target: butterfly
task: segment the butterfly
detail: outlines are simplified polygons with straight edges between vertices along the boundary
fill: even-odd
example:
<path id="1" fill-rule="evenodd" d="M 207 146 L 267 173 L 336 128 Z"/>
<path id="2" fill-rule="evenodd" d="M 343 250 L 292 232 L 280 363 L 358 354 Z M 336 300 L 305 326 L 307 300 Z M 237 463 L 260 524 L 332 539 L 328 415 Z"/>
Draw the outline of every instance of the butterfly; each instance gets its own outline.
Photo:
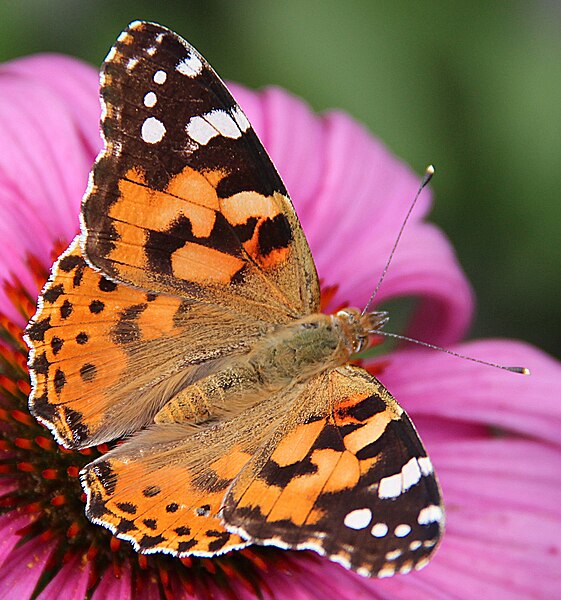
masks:
<path id="1" fill-rule="evenodd" d="M 26 331 L 32 387 L 29 403 L 31 413 L 51 430 L 58 443 L 75 450 L 124 438 L 124 442 L 82 469 L 81 479 L 87 498 L 86 513 L 90 520 L 107 528 L 142 553 L 164 552 L 179 556 L 212 556 L 255 544 L 313 550 L 362 575 L 384 577 L 425 566 L 444 532 L 444 510 L 433 466 L 408 416 L 379 381 L 349 360 L 384 322 L 384 313 L 344 309 L 333 315 L 319 313 L 320 287 L 312 255 L 285 186 L 244 113 L 209 64 L 192 46 L 170 30 L 152 23 L 134 22 L 120 35 L 101 68 L 102 132 L 105 144 L 94 165 L 81 209 L 81 232 L 56 262 Z"/>

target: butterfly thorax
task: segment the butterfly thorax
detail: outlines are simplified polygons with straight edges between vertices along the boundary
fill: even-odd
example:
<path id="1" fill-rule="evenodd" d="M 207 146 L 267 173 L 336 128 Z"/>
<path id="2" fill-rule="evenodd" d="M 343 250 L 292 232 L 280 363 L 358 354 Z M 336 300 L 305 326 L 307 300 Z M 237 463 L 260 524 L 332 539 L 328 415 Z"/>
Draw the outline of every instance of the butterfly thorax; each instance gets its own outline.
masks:
<path id="1" fill-rule="evenodd" d="M 220 370 L 200 380 L 180 391 L 160 410 L 155 419 L 157 423 L 194 421 L 203 422 L 213 418 L 233 415 L 264 400 L 282 389 L 308 379 L 323 370 L 345 364 L 352 354 L 360 350 L 368 339 L 368 334 L 383 323 L 384 313 L 368 313 L 362 316 L 357 309 L 345 309 L 334 315 L 314 314 L 305 317 L 278 328 L 260 340 L 249 353 L 233 358 Z"/>

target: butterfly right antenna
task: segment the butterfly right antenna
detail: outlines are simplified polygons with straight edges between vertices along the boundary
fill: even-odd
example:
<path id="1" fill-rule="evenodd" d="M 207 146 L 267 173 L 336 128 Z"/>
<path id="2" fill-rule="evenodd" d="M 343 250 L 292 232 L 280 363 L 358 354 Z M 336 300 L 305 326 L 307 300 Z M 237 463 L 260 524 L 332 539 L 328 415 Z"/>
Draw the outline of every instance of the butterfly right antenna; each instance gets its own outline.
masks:
<path id="1" fill-rule="evenodd" d="M 422 191 L 430 181 L 435 171 L 433 165 L 429 165 L 426 169 L 425 172 L 413 201 L 410 206 L 401 226 L 385 266 L 378 282 L 366 305 L 360 315 L 365 315 L 374 300 L 387 273 L 389 267 L 392 260 L 405 227 L 412 212 Z"/>

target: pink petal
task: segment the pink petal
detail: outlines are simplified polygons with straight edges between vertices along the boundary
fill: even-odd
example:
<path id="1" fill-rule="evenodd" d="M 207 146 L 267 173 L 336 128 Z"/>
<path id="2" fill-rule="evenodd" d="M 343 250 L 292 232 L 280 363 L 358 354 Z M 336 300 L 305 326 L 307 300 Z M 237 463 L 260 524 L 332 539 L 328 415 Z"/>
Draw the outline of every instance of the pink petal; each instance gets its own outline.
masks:
<path id="1" fill-rule="evenodd" d="M 99 97 L 99 75 L 98 70 L 88 64 L 76 59 L 64 55 L 44 53 L 20 58 L 4 64 L 0 68 L 0 73 L 4 72 L 24 76 L 37 81 L 49 88 L 61 98 L 67 100 L 67 109 L 72 118 L 75 127 L 80 131 L 84 143 L 93 156 L 97 155 L 101 147 L 101 137 L 99 131 L 100 106 Z"/>
<path id="2" fill-rule="evenodd" d="M 14 549 L 3 563 L 0 574 L 0 598 L 12 598 L 20 600 L 26 600 L 31 598 L 37 584 L 43 573 L 48 560 L 55 547 L 54 543 L 49 544 L 41 543 L 34 539 Z"/>
<path id="3" fill-rule="evenodd" d="M 89 73 L 94 82 L 93 72 L 77 61 L 73 68 L 62 69 L 75 63 L 70 59 L 38 57 L 8 63 L 0 68 L 0 82 L 2 86 L 0 101 L 0 125 L 3 135 L 0 151 L 0 192 L 2 196 L 0 207 L 0 235 L 3 241 L 0 251 L 0 279 L 10 279 L 10 273 L 16 273 L 33 295 L 37 291 L 25 265 L 26 252 L 31 252 L 41 258 L 49 257 L 55 240 L 68 241 L 77 232 L 79 203 L 87 184 L 87 176 L 99 145 L 98 123 L 99 103 L 93 85 L 86 98 L 83 81 Z M 4 291 L 0 288 L 0 306 L 10 316 L 15 317 Z M 82 121 L 74 112 L 77 107 L 83 110 Z"/>
<path id="4" fill-rule="evenodd" d="M 84 563 L 81 556 L 76 556 L 62 567 L 52 580 L 48 584 L 38 597 L 39 600 L 60 600 L 62 597 L 65 600 L 83 600 L 85 597 L 90 571 L 90 562 Z"/>
<path id="5" fill-rule="evenodd" d="M 117 578 L 111 568 L 108 568 L 97 586 L 93 595 L 92 600 L 104 600 L 108 599 L 117 600 L 128 600 L 133 598 L 133 594 L 131 584 L 131 572 L 126 564 L 122 570 L 121 576 Z M 160 595 L 156 585 L 149 585 L 150 586 L 137 597 L 143 600 L 158 600 Z M 152 589 L 154 593 L 150 594 L 149 589 Z"/>
<path id="6" fill-rule="evenodd" d="M 561 365 L 541 351 L 527 344 L 512 341 L 495 340 L 474 342 L 454 347 L 455 351 L 477 358 L 502 364 L 528 367 L 533 373 L 529 376 L 523 376 L 453 357 L 437 351 L 421 350 L 405 350 L 392 354 L 389 365 L 380 377 L 383 382 L 410 414 L 436 417 L 497 427 L 548 440 L 556 444 L 560 444 L 561 415 Z"/>
<path id="7" fill-rule="evenodd" d="M 31 519 L 30 515 L 22 515 L 15 512 L 11 512 L 0 516 L 0 573 L 3 573 L 3 564 L 9 557 L 14 548 L 21 541 L 21 537 L 17 532 L 30 523 Z"/>
<path id="8" fill-rule="evenodd" d="M 277 88 L 269 88 L 257 95 L 240 86 L 232 86 L 234 94 L 248 115 L 290 190 L 312 250 L 320 276 L 327 285 L 337 284 L 340 288 L 334 305 L 343 302 L 363 307 L 378 281 L 421 179 L 391 154 L 360 125 L 342 113 L 332 112 L 322 117 L 314 115 L 302 101 Z M 423 302 L 412 328 L 412 334 L 440 344 L 456 342 L 464 334 L 472 314 L 473 304 L 472 293 L 448 241 L 437 228 L 422 222 L 430 205 L 430 192 L 425 191 L 416 206 L 376 303 L 392 297 L 407 295 L 422 296 Z"/>

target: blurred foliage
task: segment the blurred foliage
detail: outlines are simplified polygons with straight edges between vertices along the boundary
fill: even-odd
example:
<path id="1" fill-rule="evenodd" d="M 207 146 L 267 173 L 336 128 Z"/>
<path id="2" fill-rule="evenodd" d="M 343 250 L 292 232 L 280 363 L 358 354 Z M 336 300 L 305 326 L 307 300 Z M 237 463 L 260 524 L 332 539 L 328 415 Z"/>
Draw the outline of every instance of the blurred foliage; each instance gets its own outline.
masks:
<path id="1" fill-rule="evenodd" d="M 561 5 L 554 0 L 497 2 L 477 0 L 468 3 L 435 1 L 413 2 L 390 0 L 312 1 L 230 0 L 149 2 L 145 0 L 108 1 L 36 0 L 0 0 L 0 56 L 2 60 L 37 51 L 60 51 L 99 64 L 121 29 L 132 19 L 150 19 L 169 26 L 195 44 L 222 76 L 255 87 L 275 83 L 305 98 L 317 111 L 338 106 L 362 121 L 394 151 L 421 173 L 427 163 L 434 163 L 439 171 L 433 181 L 436 202 L 432 217 L 449 235 L 478 296 L 478 313 L 472 332 L 474 336 L 507 336 L 529 340 L 560 356 L 561 352 L 561 242 L 561 184 Z"/>

